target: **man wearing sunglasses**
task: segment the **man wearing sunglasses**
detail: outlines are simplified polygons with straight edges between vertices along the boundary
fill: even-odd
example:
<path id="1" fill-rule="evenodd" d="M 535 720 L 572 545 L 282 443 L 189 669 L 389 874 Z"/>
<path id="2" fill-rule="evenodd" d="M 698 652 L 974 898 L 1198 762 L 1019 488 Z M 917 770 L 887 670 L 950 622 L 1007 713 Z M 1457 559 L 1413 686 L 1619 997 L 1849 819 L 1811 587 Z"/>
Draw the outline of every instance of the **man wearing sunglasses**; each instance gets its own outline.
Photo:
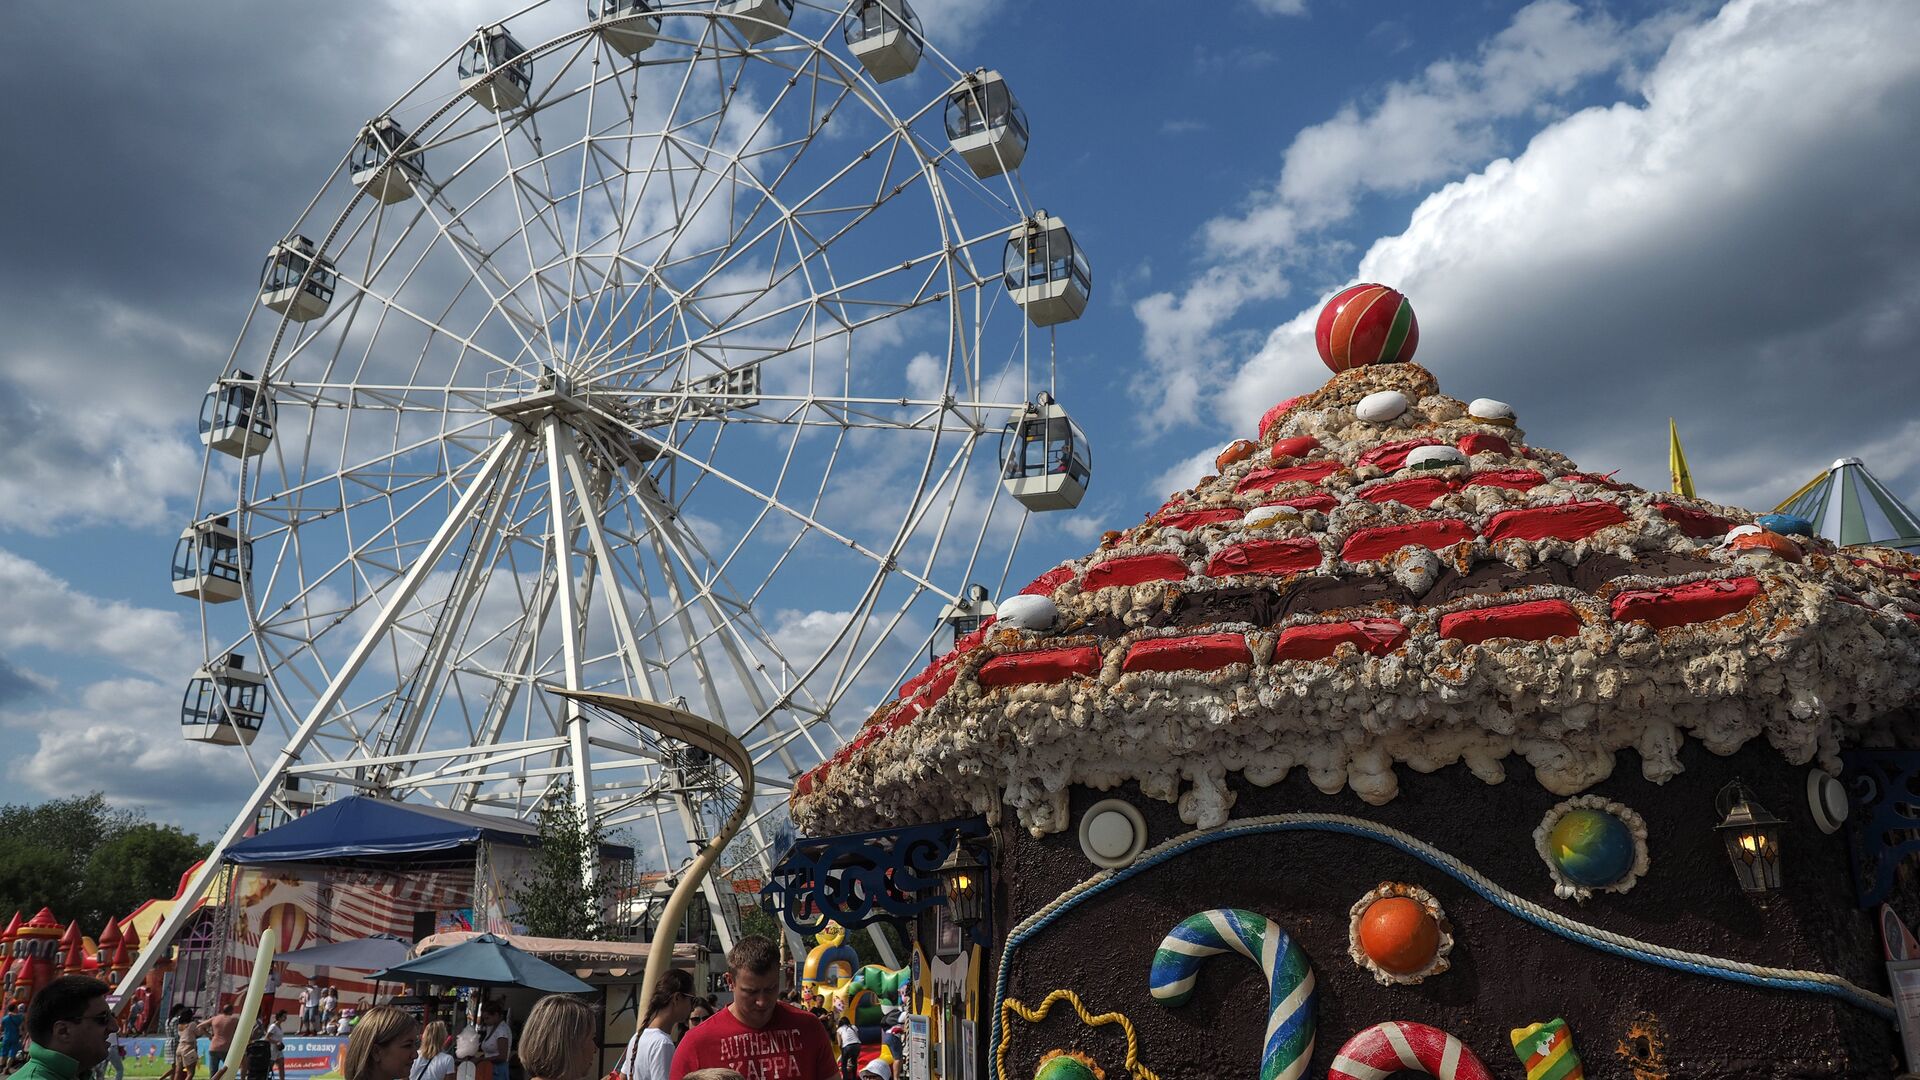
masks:
<path id="1" fill-rule="evenodd" d="M 104 982 L 85 976 L 62 976 L 36 992 L 27 1011 L 26 1027 L 32 1042 L 29 1063 L 13 1075 L 13 1080 L 77 1080 L 107 1059 L 109 1034 L 116 1022 L 106 999 L 111 989 Z"/>

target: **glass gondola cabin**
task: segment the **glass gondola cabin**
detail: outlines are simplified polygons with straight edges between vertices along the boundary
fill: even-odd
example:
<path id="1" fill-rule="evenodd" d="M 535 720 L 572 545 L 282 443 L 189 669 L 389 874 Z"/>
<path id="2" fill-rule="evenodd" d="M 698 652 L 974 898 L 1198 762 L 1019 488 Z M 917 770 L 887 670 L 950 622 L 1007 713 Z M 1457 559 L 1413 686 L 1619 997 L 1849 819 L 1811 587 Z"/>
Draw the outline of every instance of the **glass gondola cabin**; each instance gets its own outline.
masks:
<path id="1" fill-rule="evenodd" d="M 758 44 L 774 38 L 790 23 L 793 11 L 793 0 L 725 0 L 719 8 L 730 20 L 736 32 L 749 43 Z"/>
<path id="2" fill-rule="evenodd" d="M 634 57 L 650 48 L 658 39 L 661 21 L 648 0 L 589 0 L 587 11 L 589 20 L 607 44 L 624 55 Z"/>
<path id="3" fill-rule="evenodd" d="M 968 586 L 959 599 L 943 607 L 940 616 L 943 632 L 935 634 L 929 648 L 929 661 L 936 659 L 938 654 L 955 648 L 961 639 L 978 630 L 997 613 L 997 605 L 990 599 L 991 595 L 985 586 L 974 584 Z"/>
<path id="4" fill-rule="evenodd" d="M 950 145 L 967 163 L 977 177 L 983 180 L 1019 167 L 1028 144 L 1028 128 L 1024 112 L 1011 94 L 1003 77 L 996 72 L 983 70 L 966 77 L 949 93 L 945 109 L 945 122 Z"/>
<path id="5" fill-rule="evenodd" d="M 190 682 L 183 700 L 181 725 L 183 737 L 189 740 L 226 745 L 251 745 L 264 719 L 266 702 L 264 674 L 244 668 L 244 657 L 238 654 L 229 655 L 198 670 Z"/>
<path id="6" fill-rule="evenodd" d="M 256 386 L 253 375 L 237 370 L 232 376 L 214 384 L 205 395 L 199 426 L 201 441 L 211 449 L 241 459 L 262 454 L 271 444 L 274 433 L 275 407 L 271 396 Z"/>
<path id="7" fill-rule="evenodd" d="M 531 64 L 524 58 L 525 48 L 503 27 L 498 25 L 477 30 L 460 56 L 457 67 L 461 89 L 488 110 L 501 112 L 517 108 L 526 102 L 531 86 Z"/>
<path id="8" fill-rule="evenodd" d="M 1091 291 L 1091 271 L 1084 255 L 1061 219 L 1041 211 L 1018 227 L 1006 245 L 1004 281 L 1014 301 L 1022 307 L 1034 325 L 1043 327 L 1077 319 L 1085 311 Z"/>
<path id="9" fill-rule="evenodd" d="M 190 525 L 181 535 L 175 549 L 172 565 L 172 583 L 174 593 L 212 603 L 219 603 L 241 599 L 245 577 L 251 572 L 252 547 L 231 528 L 227 517 L 222 516 Z"/>
<path id="10" fill-rule="evenodd" d="M 260 299 L 262 304 L 296 322 L 305 322 L 319 317 L 328 310 L 337 285 L 337 274 L 331 262 L 317 255 L 313 243 L 304 236 L 294 235 L 271 248 L 262 273 Z"/>
<path id="11" fill-rule="evenodd" d="M 861 0 L 847 16 L 844 31 L 844 38 L 850 50 L 876 82 L 885 82 L 905 76 L 916 68 L 922 52 L 923 33 L 919 19 L 906 0 Z"/>
<path id="12" fill-rule="evenodd" d="M 1080 503 L 1089 484 L 1092 460 L 1090 443 L 1084 433 L 1050 395 L 1042 393 L 1037 404 L 1030 405 L 1004 428 L 1002 451 L 1002 483 L 1004 489 L 1030 511 L 1070 510 Z"/>
<path id="13" fill-rule="evenodd" d="M 417 140 L 391 117 L 381 115 L 363 128 L 352 157 L 352 182 L 384 205 L 406 200 L 425 179 L 422 155 Z"/>

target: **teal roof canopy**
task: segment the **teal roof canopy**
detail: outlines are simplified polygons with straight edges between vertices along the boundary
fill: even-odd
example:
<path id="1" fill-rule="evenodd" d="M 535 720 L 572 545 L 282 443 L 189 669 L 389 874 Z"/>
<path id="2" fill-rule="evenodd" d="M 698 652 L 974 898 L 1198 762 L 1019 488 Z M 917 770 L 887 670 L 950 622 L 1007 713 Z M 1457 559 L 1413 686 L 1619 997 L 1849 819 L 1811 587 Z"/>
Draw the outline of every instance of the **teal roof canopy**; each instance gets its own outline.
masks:
<path id="1" fill-rule="evenodd" d="M 1920 518 L 1879 481 L 1859 458 L 1841 458 L 1776 510 L 1802 517 L 1813 523 L 1815 533 L 1842 546 L 1870 545 L 1896 548 L 1920 553 Z"/>

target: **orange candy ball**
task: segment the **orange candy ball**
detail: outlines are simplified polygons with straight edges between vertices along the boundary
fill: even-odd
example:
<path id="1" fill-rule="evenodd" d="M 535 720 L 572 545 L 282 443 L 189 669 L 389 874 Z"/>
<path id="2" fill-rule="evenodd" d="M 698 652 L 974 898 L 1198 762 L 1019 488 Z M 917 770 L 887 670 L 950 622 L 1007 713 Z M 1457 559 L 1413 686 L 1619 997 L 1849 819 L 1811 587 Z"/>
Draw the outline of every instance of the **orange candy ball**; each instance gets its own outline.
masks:
<path id="1" fill-rule="evenodd" d="M 1421 903 L 1407 897 L 1386 897 L 1372 903 L 1362 915 L 1358 931 L 1360 947 L 1374 963 L 1393 974 L 1408 974 L 1425 968 L 1437 955 L 1440 939 L 1438 923 Z"/>

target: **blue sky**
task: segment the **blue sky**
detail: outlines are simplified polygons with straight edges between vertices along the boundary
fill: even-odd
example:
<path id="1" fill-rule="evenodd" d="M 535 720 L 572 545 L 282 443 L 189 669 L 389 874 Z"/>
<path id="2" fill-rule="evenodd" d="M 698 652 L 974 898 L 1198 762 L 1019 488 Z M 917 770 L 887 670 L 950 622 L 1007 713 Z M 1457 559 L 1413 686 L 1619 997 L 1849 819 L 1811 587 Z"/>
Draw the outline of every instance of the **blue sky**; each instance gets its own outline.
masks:
<path id="1" fill-rule="evenodd" d="M 1034 521 L 1014 568 L 1015 585 L 1150 511 L 1275 401 L 1319 384 L 1309 325 L 1321 297 L 1353 280 L 1381 280 L 1407 290 L 1422 321 L 1420 356 L 1451 395 L 1511 401 L 1531 439 L 1648 487 L 1664 486 L 1666 417 L 1677 416 L 1702 496 L 1765 510 L 1834 457 L 1857 453 L 1902 496 L 1920 496 L 1920 369 L 1908 357 L 1920 320 L 1920 63 L 1906 46 L 1920 29 L 1911 4 L 1766 0 L 1687 4 L 1461 3 L 1232 0 L 1190 5 L 975 2 L 926 5 L 929 35 L 959 66 L 998 68 L 1026 107 L 1034 137 L 1021 175 L 1037 203 L 1065 218 L 1094 261 L 1095 297 L 1085 317 L 1059 331 L 1061 397 L 1095 442 L 1095 482 L 1080 510 Z M 12 436 L 0 454 L 1 735 L 9 800 L 96 788 L 204 832 L 215 830 L 245 771 L 235 752 L 180 744 L 172 719 L 201 647 L 197 612 L 169 593 L 165 564 L 200 477 L 192 419 L 248 314 L 261 253 L 298 215 L 361 122 L 431 68 L 493 6 L 346 3 L 282 11 L 230 2 L 122 11 L 33 0 L 19 10 L 16 58 L 1 74 L 9 145 L 38 148 L 41 164 L 5 176 L 9 241 L 0 251 L 0 415 Z M 846 607 L 818 580 L 777 599 L 796 618 Z M 902 101 L 938 92 L 916 77 L 886 89 Z"/>

